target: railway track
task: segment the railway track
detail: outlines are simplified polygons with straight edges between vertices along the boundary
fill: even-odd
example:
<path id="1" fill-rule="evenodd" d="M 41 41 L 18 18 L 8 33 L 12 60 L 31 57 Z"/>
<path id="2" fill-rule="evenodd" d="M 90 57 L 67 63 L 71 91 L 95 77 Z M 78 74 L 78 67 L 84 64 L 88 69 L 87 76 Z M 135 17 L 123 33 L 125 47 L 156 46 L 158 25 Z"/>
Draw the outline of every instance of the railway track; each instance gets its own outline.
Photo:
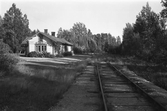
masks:
<path id="1" fill-rule="evenodd" d="M 136 84 L 127 77 L 115 67 L 110 64 L 102 63 L 97 63 L 95 64 L 95 68 L 94 70 L 97 75 L 99 83 L 99 88 L 101 92 L 101 96 L 103 103 L 103 110 L 106 111 L 166 111 L 165 107 L 154 99 L 154 98 L 151 97 Z"/>

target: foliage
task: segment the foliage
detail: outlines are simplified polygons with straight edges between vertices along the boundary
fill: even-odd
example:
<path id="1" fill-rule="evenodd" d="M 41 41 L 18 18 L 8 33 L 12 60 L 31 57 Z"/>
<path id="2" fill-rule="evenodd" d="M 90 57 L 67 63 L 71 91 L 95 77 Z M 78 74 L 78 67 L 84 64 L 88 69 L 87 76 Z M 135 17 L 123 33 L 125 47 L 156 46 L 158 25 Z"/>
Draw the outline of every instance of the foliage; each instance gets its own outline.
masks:
<path id="1" fill-rule="evenodd" d="M 134 33 L 134 29 L 133 25 L 132 25 L 129 23 L 127 23 L 126 26 L 123 31 L 123 38 L 122 49 L 122 53 L 128 55 L 137 55 L 140 51 L 140 42 L 139 38 L 140 38 L 139 34 Z"/>
<path id="2" fill-rule="evenodd" d="M 80 23 L 75 23 L 73 27 L 69 30 L 65 30 L 61 28 L 58 31 L 57 37 L 59 38 L 63 38 L 68 41 L 72 43 L 75 46 L 73 46 L 75 51 L 74 52 L 78 53 L 89 52 L 93 52 L 97 49 L 97 45 L 96 42 L 93 37 L 92 33 L 90 29 L 87 29 L 85 24 L 78 22 Z"/>
<path id="3" fill-rule="evenodd" d="M 63 38 L 72 43 L 74 44 L 73 49 L 75 54 L 91 53 L 98 52 L 104 52 L 104 51 L 109 53 L 113 52 L 110 50 L 109 52 L 109 48 L 110 49 L 116 50 L 114 48 L 121 45 L 121 39 L 118 35 L 118 37 L 111 36 L 111 34 L 106 33 L 96 34 L 92 34 L 91 30 L 86 28 L 86 25 L 82 23 L 78 22 L 80 23 L 75 23 L 73 27 L 69 30 L 65 30 L 61 28 L 58 31 L 57 37 L 59 38 Z"/>
<path id="4" fill-rule="evenodd" d="M 12 4 L 12 6 L 5 14 L 3 18 L 4 19 L 0 19 L 1 23 L 0 21 L 0 30 L 1 30 L 0 34 L 0 38 L 2 38 L 3 39 L 5 43 L 9 45 L 11 49 L 14 53 L 19 51 L 20 47 L 20 46 L 22 42 L 25 38 L 25 37 L 30 35 L 31 30 L 29 28 L 29 22 L 27 18 L 27 15 L 25 14 L 23 15 L 20 9 L 17 8 L 15 4 Z"/>
<path id="5" fill-rule="evenodd" d="M 50 54 L 51 53 L 46 52 L 42 52 L 42 53 L 34 51 L 33 51 L 29 53 L 28 52 L 28 57 L 44 57 L 53 58 L 55 56 Z"/>
<path id="6" fill-rule="evenodd" d="M 162 17 L 166 18 L 167 16 L 167 0 L 161 0 L 162 6 L 165 8 L 160 12 L 162 13 L 160 13 Z"/>
<path id="7" fill-rule="evenodd" d="M 72 56 L 72 52 L 64 52 L 63 54 L 64 58 L 66 56 Z"/>
<path id="8" fill-rule="evenodd" d="M 120 37 L 115 38 L 115 37 L 110 34 L 104 33 L 100 33 L 102 34 L 97 34 L 93 35 L 94 41 L 96 42 L 97 46 L 96 50 L 100 52 L 105 52 L 103 51 L 110 53 L 116 52 L 115 51 L 114 52 L 115 48 L 121 45 L 121 41 Z"/>
<path id="9" fill-rule="evenodd" d="M 10 72 L 13 71 L 15 65 L 17 64 L 18 60 L 16 57 L 16 56 L 10 54 L 10 52 L 13 52 L 9 49 L 11 48 L 7 45 L 9 44 L 5 44 L 1 39 L 0 42 L 0 71 L 6 72 L 3 74 L 8 75 L 10 70 Z"/>
<path id="10" fill-rule="evenodd" d="M 28 57 L 38 57 L 38 53 L 35 51 L 28 53 Z"/>
<path id="11" fill-rule="evenodd" d="M 63 55 L 61 54 L 57 54 L 56 57 L 63 57 Z"/>
<path id="12" fill-rule="evenodd" d="M 63 38 L 68 41 L 71 42 L 72 42 L 72 32 L 69 30 L 63 30 L 61 27 L 58 31 L 57 36 L 59 38 Z"/>
<path id="13" fill-rule="evenodd" d="M 166 52 L 167 47 L 166 43 L 167 41 L 165 27 L 165 23 L 164 19 L 160 17 L 161 16 L 157 14 L 151 10 L 151 8 L 148 3 L 147 3 L 145 7 L 143 7 L 141 11 L 138 15 L 136 19 L 136 21 L 134 25 L 132 25 L 128 23 L 124 29 L 123 36 L 123 42 L 121 46 L 122 48 L 122 53 L 128 55 L 134 55 L 143 59 L 147 61 L 151 61 L 156 62 L 162 60 L 159 58 L 165 57 L 167 53 Z"/>
<path id="14" fill-rule="evenodd" d="M 74 47 L 79 47 L 83 50 L 87 50 L 88 48 L 88 40 L 89 40 L 86 26 L 85 24 L 78 22 L 80 23 L 75 23 L 71 30 L 73 36 L 72 37 L 72 42 L 74 43 Z"/>
<path id="15" fill-rule="evenodd" d="M 0 42 L 0 54 L 2 54 L 12 52 L 8 44 L 5 44 L 1 39 Z"/>
<path id="16" fill-rule="evenodd" d="M 42 54 L 42 58 L 43 57 L 53 58 L 55 56 L 47 52 L 43 52 Z"/>
<path id="17" fill-rule="evenodd" d="M 0 71 L 5 71 L 7 76 L 9 74 L 9 70 L 11 72 L 14 68 L 13 67 L 17 64 L 18 60 L 14 55 L 9 54 L 5 53 L 1 53 L 0 58 Z"/>
<path id="18" fill-rule="evenodd" d="M 83 54 L 83 50 L 78 47 L 75 47 L 73 48 L 74 54 Z"/>

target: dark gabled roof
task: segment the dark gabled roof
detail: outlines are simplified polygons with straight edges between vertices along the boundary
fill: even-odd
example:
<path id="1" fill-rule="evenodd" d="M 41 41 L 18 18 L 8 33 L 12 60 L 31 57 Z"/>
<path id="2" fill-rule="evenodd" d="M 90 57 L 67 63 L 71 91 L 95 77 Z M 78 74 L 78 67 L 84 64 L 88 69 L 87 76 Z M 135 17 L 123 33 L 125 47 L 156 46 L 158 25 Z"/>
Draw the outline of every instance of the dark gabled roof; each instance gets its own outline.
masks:
<path id="1" fill-rule="evenodd" d="M 58 38 L 54 36 L 52 36 L 48 34 L 42 32 L 38 33 L 41 34 L 55 42 L 58 42 L 64 45 L 68 45 L 72 46 L 73 44 L 69 42 L 64 39 Z"/>
<path id="2" fill-rule="evenodd" d="M 69 42 L 64 39 L 58 38 L 42 32 L 40 32 L 36 34 L 40 34 L 55 42 L 62 43 L 60 44 L 72 46 L 73 44 Z M 27 44 L 27 41 L 33 38 L 35 36 L 31 37 L 27 37 L 22 43 L 23 44 Z"/>

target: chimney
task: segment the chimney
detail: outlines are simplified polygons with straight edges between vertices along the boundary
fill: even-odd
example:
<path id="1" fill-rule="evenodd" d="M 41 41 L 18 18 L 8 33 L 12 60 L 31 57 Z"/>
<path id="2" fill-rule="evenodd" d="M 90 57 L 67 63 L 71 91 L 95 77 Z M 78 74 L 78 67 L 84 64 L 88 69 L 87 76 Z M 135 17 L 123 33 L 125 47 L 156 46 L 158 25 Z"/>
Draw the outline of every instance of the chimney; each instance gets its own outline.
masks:
<path id="1" fill-rule="evenodd" d="M 54 36 L 55 36 L 55 32 L 51 32 L 51 35 Z"/>
<path id="2" fill-rule="evenodd" d="M 48 34 L 48 29 L 44 29 L 44 33 Z"/>

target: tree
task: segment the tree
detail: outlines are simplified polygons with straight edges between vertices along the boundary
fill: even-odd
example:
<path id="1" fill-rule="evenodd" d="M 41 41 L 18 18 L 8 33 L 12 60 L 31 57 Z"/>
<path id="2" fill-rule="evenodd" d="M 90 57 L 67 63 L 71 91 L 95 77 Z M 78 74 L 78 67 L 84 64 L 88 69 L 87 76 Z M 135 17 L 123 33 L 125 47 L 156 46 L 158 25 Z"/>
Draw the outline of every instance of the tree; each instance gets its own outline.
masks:
<path id="1" fill-rule="evenodd" d="M 119 35 L 116 39 L 116 43 L 118 47 L 121 43 L 121 39 Z"/>
<path id="2" fill-rule="evenodd" d="M 0 17 L 0 39 L 3 39 L 5 37 L 4 32 L 5 34 L 4 30 L 3 25 L 3 20 L 1 16 Z"/>
<path id="3" fill-rule="evenodd" d="M 88 38 L 88 34 L 87 29 L 85 25 L 85 24 L 78 22 L 80 23 L 75 23 L 71 30 L 73 36 L 72 37 L 72 42 L 74 45 L 74 46 L 79 48 L 83 51 L 89 50 L 88 49 L 89 45 L 88 47 L 88 40 L 91 38 Z"/>
<path id="4" fill-rule="evenodd" d="M 63 38 L 68 41 L 71 42 L 72 42 L 72 32 L 68 30 L 63 30 L 60 28 L 57 35 L 58 38 Z"/>
<path id="5" fill-rule="evenodd" d="M 167 16 L 167 0 L 161 0 L 162 6 L 165 8 L 160 12 L 162 13 L 160 13 L 163 18 L 166 18 Z"/>
<path id="6" fill-rule="evenodd" d="M 97 45 L 97 51 L 100 52 L 102 51 L 102 47 L 101 43 L 102 45 L 101 40 L 101 34 L 94 34 L 93 37 Z"/>
<path id="7" fill-rule="evenodd" d="M 3 54 L 11 52 L 11 50 L 8 44 L 5 44 L 1 39 L 0 41 L 0 55 Z"/>
<path id="8" fill-rule="evenodd" d="M 61 27 L 60 27 L 58 31 L 57 36 L 58 38 L 62 38 L 62 35 L 63 31 Z"/>
<path id="9" fill-rule="evenodd" d="M 136 21 L 134 25 L 134 32 L 139 34 L 140 38 L 142 52 L 142 56 L 144 57 L 148 57 L 145 59 L 149 59 L 153 56 L 157 46 L 157 40 L 161 32 L 160 22 L 159 22 L 160 20 L 159 15 L 158 15 L 154 12 L 151 10 L 151 8 L 148 3 L 147 3 L 145 7 L 143 7 L 141 11 L 137 17 Z"/>
<path id="10" fill-rule="evenodd" d="M 88 29 L 88 51 L 91 52 L 95 52 L 97 50 L 97 46 L 96 42 L 93 37 L 93 35 L 90 29 Z"/>
<path id="11" fill-rule="evenodd" d="M 123 30 L 123 44 L 122 42 L 123 53 L 126 54 L 131 55 L 132 53 L 131 47 L 132 49 L 131 45 L 132 47 L 132 43 L 133 39 L 132 41 L 134 33 L 133 30 L 134 30 L 133 26 L 129 23 L 127 23 L 125 28 Z"/>
<path id="12" fill-rule="evenodd" d="M 11 48 L 13 52 L 18 52 L 20 48 L 20 45 L 25 38 L 25 37 L 30 35 L 31 31 L 29 28 L 29 22 L 27 18 L 27 14 L 23 15 L 22 14 L 21 10 L 17 8 L 15 4 L 12 4 L 12 6 L 5 14 L 3 18 L 3 24 L 2 26 L 4 30 L 5 34 L 4 38 L 4 42 L 8 44 Z"/>

